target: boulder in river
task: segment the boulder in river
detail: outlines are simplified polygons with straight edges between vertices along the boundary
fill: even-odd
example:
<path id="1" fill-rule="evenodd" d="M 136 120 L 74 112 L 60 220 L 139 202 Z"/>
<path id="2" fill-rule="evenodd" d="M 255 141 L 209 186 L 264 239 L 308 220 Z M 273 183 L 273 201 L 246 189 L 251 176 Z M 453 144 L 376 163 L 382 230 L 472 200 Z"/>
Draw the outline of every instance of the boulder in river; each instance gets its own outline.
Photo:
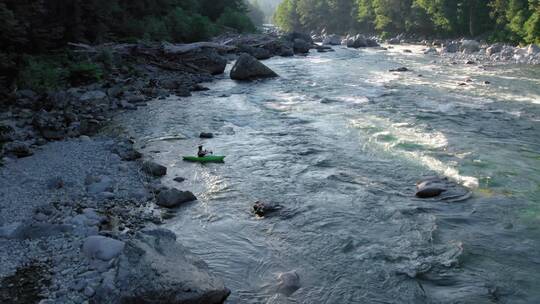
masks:
<path id="1" fill-rule="evenodd" d="M 325 37 L 324 38 L 322 41 L 322 44 L 325 45 L 340 45 L 341 43 L 341 37 L 337 35 L 333 34 Z"/>
<path id="2" fill-rule="evenodd" d="M 293 50 L 295 54 L 305 54 L 309 53 L 309 51 L 312 45 L 306 41 L 302 39 L 295 39 L 293 42 Z"/>
<path id="3" fill-rule="evenodd" d="M 530 44 L 527 48 L 527 54 L 533 56 L 539 53 L 540 53 L 540 46 L 539 46 L 535 44 Z"/>
<path id="4" fill-rule="evenodd" d="M 153 176 L 158 177 L 159 177 L 163 176 L 167 174 L 167 168 L 164 166 L 156 163 L 152 161 L 145 161 L 142 166 L 142 170 L 146 173 Z"/>
<path id="5" fill-rule="evenodd" d="M 301 287 L 300 281 L 300 277 L 297 272 L 293 270 L 288 272 L 280 273 L 278 276 L 278 284 L 277 288 L 278 292 L 288 296 L 292 295 L 293 293 Z"/>
<path id="6" fill-rule="evenodd" d="M 11 154 L 19 158 L 27 157 L 33 155 L 33 151 L 30 148 L 28 144 L 24 142 L 17 141 L 15 142 L 10 142 L 4 145 L 3 147 L 6 154 Z"/>
<path id="7" fill-rule="evenodd" d="M 411 71 L 407 68 L 405 67 L 401 67 L 394 69 L 390 69 L 389 72 L 406 72 Z"/>
<path id="8" fill-rule="evenodd" d="M 158 194 L 157 201 L 157 205 L 168 208 L 174 208 L 184 203 L 197 200 L 196 196 L 192 192 L 188 191 L 181 191 L 177 189 L 172 188 L 170 189 L 163 190 Z"/>
<path id="9" fill-rule="evenodd" d="M 199 136 L 201 138 L 205 139 L 209 139 L 214 137 L 213 133 L 207 132 L 201 132 Z"/>
<path id="10" fill-rule="evenodd" d="M 431 198 L 435 198 L 442 201 L 461 201 L 469 198 L 471 194 L 470 190 L 456 183 L 451 181 L 445 177 L 430 177 L 419 181 L 416 185 L 416 191 L 415 195 L 420 198 L 424 199 Z"/>
<path id="11" fill-rule="evenodd" d="M 257 216 L 262 217 L 271 213 L 281 210 L 281 205 L 275 203 L 271 203 L 258 201 L 254 203 L 253 207 L 253 211 Z"/>
<path id="12" fill-rule="evenodd" d="M 273 71 L 255 58 L 248 54 L 244 53 L 238 58 L 231 71 L 230 74 L 231 79 L 238 80 L 252 80 L 262 78 L 277 77 L 278 75 Z"/>
<path id="13" fill-rule="evenodd" d="M 139 231 L 132 239 L 126 242 L 124 250 L 118 261 L 118 269 L 112 280 L 104 280 L 97 289 L 93 299 L 97 303 L 172 303 L 179 304 L 183 303 L 218 304 L 223 303 L 230 293 L 221 280 L 208 272 L 208 266 L 201 260 L 197 258 L 187 249 L 176 241 L 176 236 L 170 231 L 163 229 Z"/>

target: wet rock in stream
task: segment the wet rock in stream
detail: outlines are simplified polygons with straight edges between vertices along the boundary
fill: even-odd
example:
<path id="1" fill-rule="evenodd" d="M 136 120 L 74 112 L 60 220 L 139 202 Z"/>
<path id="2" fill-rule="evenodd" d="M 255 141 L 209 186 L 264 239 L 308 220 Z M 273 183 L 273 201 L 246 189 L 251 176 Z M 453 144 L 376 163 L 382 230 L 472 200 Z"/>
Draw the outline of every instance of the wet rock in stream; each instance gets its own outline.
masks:
<path id="1" fill-rule="evenodd" d="M 430 198 L 435 198 L 442 201 L 459 201 L 464 200 L 470 197 L 472 193 L 469 189 L 456 183 L 451 181 L 445 177 L 430 177 L 417 182 L 415 196 L 419 198 L 425 199 Z"/>

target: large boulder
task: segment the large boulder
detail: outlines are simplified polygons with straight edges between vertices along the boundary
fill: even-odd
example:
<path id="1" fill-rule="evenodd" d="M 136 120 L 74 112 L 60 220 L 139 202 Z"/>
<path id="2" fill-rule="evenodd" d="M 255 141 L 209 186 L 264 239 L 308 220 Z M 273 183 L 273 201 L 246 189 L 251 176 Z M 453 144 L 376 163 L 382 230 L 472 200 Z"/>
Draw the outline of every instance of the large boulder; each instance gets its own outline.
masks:
<path id="1" fill-rule="evenodd" d="M 192 192 L 188 191 L 181 191 L 173 188 L 171 189 L 161 190 L 157 198 L 157 205 L 168 208 L 173 208 L 178 206 L 184 203 L 197 200 L 196 196 Z"/>
<path id="2" fill-rule="evenodd" d="M 365 38 L 361 35 L 356 35 L 347 39 L 347 47 L 354 48 L 356 48 L 367 47 L 367 43 Z"/>
<path id="3" fill-rule="evenodd" d="M 340 45 L 341 43 L 341 37 L 337 35 L 333 34 L 325 37 L 324 38 L 322 41 L 322 44 L 325 45 Z"/>
<path id="4" fill-rule="evenodd" d="M 248 54 L 245 53 L 240 55 L 236 62 L 231 70 L 230 75 L 231 79 L 238 80 L 252 80 L 262 78 L 277 77 L 278 75 L 273 71 L 255 58 Z"/>
<path id="5" fill-rule="evenodd" d="M 491 56 L 497 53 L 500 53 L 503 49 L 503 44 L 499 43 L 497 43 L 490 46 L 486 49 L 486 54 L 487 56 Z"/>
<path id="6" fill-rule="evenodd" d="M 292 32 L 287 34 L 283 37 L 286 41 L 293 42 L 295 41 L 293 40 L 299 39 L 303 40 L 311 45 L 311 44 L 315 43 L 314 42 L 310 35 L 304 33 L 296 32 Z"/>
<path id="7" fill-rule="evenodd" d="M 122 254 L 118 260 L 118 270 L 112 279 L 103 281 L 97 289 L 93 300 L 97 303 L 127 303 L 149 304 L 154 303 L 185 304 L 189 303 L 208 304 L 218 304 L 223 303 L 230 293 L 221 280 L 208 272 L 208 266 L 201 260 L 192 255 L 186 248 L 176 242 L 176 236 L 170 231 L 162 229 L 141 231 L 126 243 Z"/>
<path id="8" fill-rule="evenodd" d="M 6 154 L 10 154 L 15 156 L 19 158 L 25 157 L 33 155 L 33 151 L 30 148 L 27 143 L 18 141 L 14 142 L 10 142 L 4 145 L 3 147 Z"/>
<path id="9" fill-rule="evenodd" d="M 209 48 L 205 48 L 195 52 L 195 51 L 185 54 L 182 58 L 182 60 L 190 63 L 202 69 L 207 71 L 213 75 L 222 74 L 226 67 L 227 61 L 224 57 L 219 54 L 217 50 Z"/>
<path id="10" fill-rule="evenodd" d="M 146 173 L 153 176 L 158 177 L 159 177 L 163 176 L 167 174 L 167 168 L 164 166 L 156 163 L 152 161 L 145 161 L 142 166 L 142 170 Z"/>
<path id="11" fill-rule="evenodd" d="M 99 235 L 94 235 L 86 238 L 83 244 L 82 249 L 82 253 L 87 257 L 91 259 L 96 259 L 104 261 L 108 261 L 119 256 L 123 249 L 124 249 L 125 243 L 122 241 Z"/>
<path id="12" fill-rule="evenodd" d="M 478 52 L 480 49 L 480 44 L 478 41 L 474 40 L 463 40 L 461 44 L 460 50 L 464 53 L 470 54 L 473 53 Z"/>
<path id="13" fill-rule="evenodd" d="M 293 42 L 293 50 L 295 54 L 307 54 L 312 46 L 312 44 L 311 44 L 306 41 L 302 39 L 295 39 Z"/>

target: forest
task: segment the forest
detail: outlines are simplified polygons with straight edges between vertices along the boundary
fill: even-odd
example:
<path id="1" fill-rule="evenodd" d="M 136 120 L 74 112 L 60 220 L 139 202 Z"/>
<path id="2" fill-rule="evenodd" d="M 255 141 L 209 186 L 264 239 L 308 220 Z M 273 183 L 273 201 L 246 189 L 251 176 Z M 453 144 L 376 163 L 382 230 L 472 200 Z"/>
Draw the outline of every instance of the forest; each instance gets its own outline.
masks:
<path id="1" fill-rule="evenodd" d="M 274 16 L 275 23 L 286 31 L 320 31 L 324 30 L 328 33 L 345 34 L 349 32 L 360 32 L 378 34 L 384 37 L 403 33 L 421 37 L 456 37 L 460 36 L 477 37 L 492 41 L 502 41 L 518 43 L 529 43 L 540 42 L 540 0 L 381 0 L 284 0 L 279 6 Z"/>

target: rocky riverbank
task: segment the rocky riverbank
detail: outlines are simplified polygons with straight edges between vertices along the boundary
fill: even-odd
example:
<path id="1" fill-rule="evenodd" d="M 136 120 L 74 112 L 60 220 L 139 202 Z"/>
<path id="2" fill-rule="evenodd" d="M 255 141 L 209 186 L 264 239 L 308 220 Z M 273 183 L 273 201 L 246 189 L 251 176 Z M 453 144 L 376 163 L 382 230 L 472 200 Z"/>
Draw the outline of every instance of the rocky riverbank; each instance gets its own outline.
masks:
<path id="1" fill-rule="evenodd" d="M 313 40 L 324 45 L 342 45 L 353 48 L 374 47 L 380 46 L 379 43 L 384 44 L 386 48 L 391 48 L 395 45 L 406 44 L 421 45 L 425 46 L 422 52 L 427 55 L 437 55 L 454 60 L 493 63 L 531 64 L 534 65 L 540 64 L 540 45 L 532 44 L 525 46 L 515 46 L 503 43 L 489 43 L 475 40 L 465 39 L 454 40 L 450 39 L 444 40 L 420 40 L 406 37 L 401 35 L 388 39 L 384 39 L 375 36 L 371 37 L 365 36 L 360 34 L 343 36 L 323 33 L 319 35 L 313 35 Z"/>
<path id="2" fill-rule="evenodd" d="M 167 210 L 197 199 L 191 192 L 162 186 L 158 179 L 167 173 L 167 168 L 137 151 L 133 142 L 119 130 L 102 132 L 117 113 L 133 110 L 170 95 L 189 97 L 191 91 L 206 90 L 200 82 L 212 80 L 214 75 L 223 73 L 227 64 L 243 53 L 262 59 L 274 56 L 290 56 L 307 53 L 315 45 L 307 38 L 296 35 L 280 38 L 275 35 L 219 36 L 215 41 L 190 44 L 111 44 L 96 46 L 73 44 L 74 49 L 91 57 L 106 51 L 112 54 L 119 67 L 125 64 L 131 68 L 117 68 L 108 79 L 98 83 L 42 94 L 23 89 L 13 93 L 8 100 L 3 100 L 0 116 L 0 141 L 2 160 L 0 171 L 0 302 L 19 303 L 222 303 L 230 293 L 221 280 L 209 273 L 206 264 L 178 243 L 173 233 L 157 226 L 172 214 Z"/>

